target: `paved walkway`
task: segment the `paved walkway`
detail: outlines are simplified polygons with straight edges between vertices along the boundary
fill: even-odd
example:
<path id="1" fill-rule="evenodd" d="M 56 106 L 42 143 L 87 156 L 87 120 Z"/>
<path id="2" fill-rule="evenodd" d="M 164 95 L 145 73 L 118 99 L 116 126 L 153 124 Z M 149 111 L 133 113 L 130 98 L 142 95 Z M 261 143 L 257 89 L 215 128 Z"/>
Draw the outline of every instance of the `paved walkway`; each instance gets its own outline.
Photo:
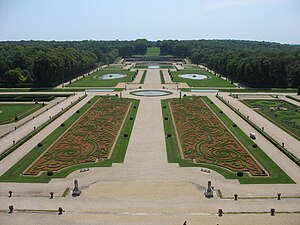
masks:
<path id="1" fill-rule="evenodd" d="M 139 84 L 142 78 L 143 74 L 145 70 L 140 70 L 142 69 L 138 70 L 138 72 L 133 82 L 131 83 L 138 84 Z"/>
<path id="2" fill-rule="evenodd" d="M 65 108 L 73 102 L 75 102 L 78 98 L 84 94 L 85 93 L 80 93 L 70 97 L 66 99 L 66 100 L 51 108 L 47 111 L 31 120 L 27 123 L 17 129 L 17 130 L 10 133 L 3 138 L 0 139 L 0 153 L 4 152 L 5 150 L 13 145 L 13 141 L 17 141 L 16 142 L 20 140 L 27 135 L 32 131 L 33 131 L 34 127 L 38 127 L 45 123 L 49 119 L 50 115 L 52 117 L 54 116 L 62 110 L 62 108 Z"/>
<path id="3" fill-rule="evenodd" d="M 64 97 L 58 97 L 53 100 L 47 103 L 45 103 L 45 106 L 35 112 L 34 112 L 27 116 L 17 122 L 10 123 L 8 124 L 0 125 L 0 137 L 7 133 L 15 130 L 15 127 L 18 127 L 17 128 L 21 126 L 32 119 L 34 117 L 36 117 L 42 113 L 45 112 L 46 108 L 51 108 L 61 102 L 67 98 Z M 30 104 L 34 104 L 32 103 L 27 103 Z"/>
<path id="4" fill-rule="evenodd" d="M 239 99 L 233 98 L 226 94 L 221 93 L 220 96 L 223 96 L 225 100 L 230 102 L 230 104 L 240 111 L 240 112 L 246 116 L 249 116 L 249 119 L 254 122 L 254 123 L 260 127 L 264 127 L 265 132 L 266 132 L 271 136 L 279 143 L 285 143 L 285 147 L 296 156 L 300 159 L 300 142 L 296 139 L 290 135 L 262 116 L 241 102 L 240 103 Z M 292 101 L 297 104 L 297 102 L 287 98 L 283 99 L 290 102 Z M 253 131 L 256 133 L 258 132 Z"/>
<path id="5" fill-rule="evenodd" d="M 170 77 L 168 70 L 162 69 L 164 70 L 162 70 L 165 81 L 165 83 L 169 84 L 167 83 L 173 83 Z"/>

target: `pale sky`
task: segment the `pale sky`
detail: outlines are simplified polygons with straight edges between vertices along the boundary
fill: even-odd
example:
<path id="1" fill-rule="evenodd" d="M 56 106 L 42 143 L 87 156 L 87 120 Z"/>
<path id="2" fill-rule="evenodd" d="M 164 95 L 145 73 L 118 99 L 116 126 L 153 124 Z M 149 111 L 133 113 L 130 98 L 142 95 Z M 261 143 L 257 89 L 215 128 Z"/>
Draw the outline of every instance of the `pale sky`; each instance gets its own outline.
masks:
<path id="1" fill-rule="evenodd" d="M 98 40 L 133 40 L 139 38 L 145 38 L 149 40 L 178 39 L 230 39 L 259 40 L 295 44 L 300 44 L 300 0 L 0 0 L 0 40 L 85 40 L 89 39 Z"/>

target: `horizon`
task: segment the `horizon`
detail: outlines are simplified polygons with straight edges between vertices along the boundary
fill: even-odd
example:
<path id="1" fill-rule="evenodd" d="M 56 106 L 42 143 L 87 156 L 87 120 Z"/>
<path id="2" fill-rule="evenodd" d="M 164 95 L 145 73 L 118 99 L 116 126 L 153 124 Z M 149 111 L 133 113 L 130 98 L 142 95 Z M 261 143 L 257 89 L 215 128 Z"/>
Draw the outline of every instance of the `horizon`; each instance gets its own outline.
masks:
<path id="1" fill-rule="evenodd" d="M 198 41 L 202 40 L 209 41 L 237 41 L 256 42 L 261 42 L 278 44 L 285 45 L 300 45 L 300 43 L 287 43 L 279 42 L 264 40 L 258 40 L 238 39 L 217 39 L 213 38 L 209 39 L 202 38 L 198 39 L 163 39 L 151 40 L 144 38 L 138 38 L 134 39 L 88 39 L 68 40 L 56 40 L 48 39 L 50 40 L 42 39 L 28 39 L 4 40 L 0 40 L 0 42 L 19 42 L 26 41 L 24 42 L 36 41 L 53 42 L 51 41 L 58 42 L 72 42 L 91 41 L 135 41 L 141 39 L 146 39 L 147 41 L 154 42 L 170 40 L 171 41 Z"/>
<path id="2" fill-rule="evenodd" d="M 129 1 L 113 0 L 109 2 L 102 0 L 87 0 L 83 3 L 79 0 L 47 0 L 43 1 L 33 0 L 17 0 L 5 1 L 1 0 L 0 5 L 0 41 L 38 40 L 47 41 L 67 41 L 100 40 L 104 41 L 145 39 L 153 41 L 162 40 L 229 40 L 260 41 L 295 45 L 300 45 L 300 2 L 296 0 L 193 0 L 183 2 L 176 0 Z"/>

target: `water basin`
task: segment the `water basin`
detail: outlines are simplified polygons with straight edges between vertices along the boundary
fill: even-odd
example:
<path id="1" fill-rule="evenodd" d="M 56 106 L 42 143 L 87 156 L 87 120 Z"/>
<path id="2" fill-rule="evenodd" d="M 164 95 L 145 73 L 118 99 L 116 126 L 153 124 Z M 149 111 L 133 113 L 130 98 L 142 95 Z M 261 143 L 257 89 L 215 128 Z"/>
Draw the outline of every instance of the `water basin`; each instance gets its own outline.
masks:
<path id="1" fill-rule="evenodd" d="M 128 75 L 122 74 L 106 74 L 104 75 L 97 75 L 93 78 L 100 80 L 106 80 L 117 79 L 126 77 Z"/>
<path id="2" fill-rule="evenodd" d="M 197 74 L 182 74 L 178 75 L 180 78 L 189 79 L 197 80 L 201 80 L 208 79 L 208 76 L 207 75 Z"/>
<path id="3" fill-rule="evenodd" d="M 151 69 L 159 69 L 161 67 L 158 65 L 149 65 L 148 68 Z"/>
<path id="4" fill-rule="evenodd" d="M 151 97 L 164 96 L 172 94 L 173 93 L 169 91 L 157 90 L 140 90 L 138 91 L 134 91 L 130 92 L 131 95 L 142 96 Z"/>

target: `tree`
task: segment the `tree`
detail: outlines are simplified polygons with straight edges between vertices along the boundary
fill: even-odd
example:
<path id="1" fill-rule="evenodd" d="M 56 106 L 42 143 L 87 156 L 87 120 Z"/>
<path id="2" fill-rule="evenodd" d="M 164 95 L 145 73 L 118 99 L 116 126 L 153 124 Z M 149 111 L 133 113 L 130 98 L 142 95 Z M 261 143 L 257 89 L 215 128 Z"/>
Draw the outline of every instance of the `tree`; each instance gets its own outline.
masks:
<path id="1" fill-rule="evenodd" d="M 14 85 L 19 82 L 19 77 L 22 76 L 21 70 L 18 67 L 17 69 L 13 69 L 5 72 L 4 76 L 2 77 L 2 81 L 7 85 Z"/>

